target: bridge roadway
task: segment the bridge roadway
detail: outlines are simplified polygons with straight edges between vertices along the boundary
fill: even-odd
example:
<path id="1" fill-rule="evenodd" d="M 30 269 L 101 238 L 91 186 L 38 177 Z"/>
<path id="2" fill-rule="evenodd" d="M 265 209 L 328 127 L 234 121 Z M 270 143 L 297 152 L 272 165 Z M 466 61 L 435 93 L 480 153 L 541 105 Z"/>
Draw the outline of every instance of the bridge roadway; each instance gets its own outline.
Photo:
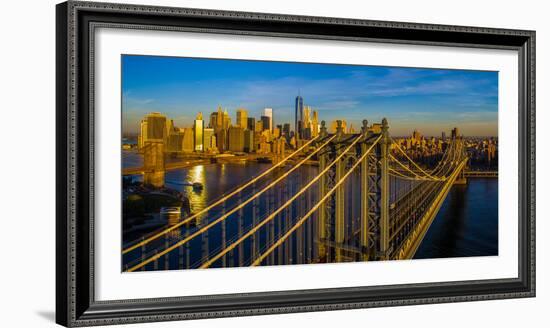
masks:
<path id="1" fill-rule="evenodd" d="M 412 259 L 421 243 L 431 224 L 435 218 L 455 181 L 465 166 L 468 160 L 466 157 L 454 171 L 450 177 L 445 183 L 441 191 L 436 196 L 434 201 L 432 202 L 424 215 L 415 226 L 412 232 L 402 244 L 402 245 L 393 259 Z"/>

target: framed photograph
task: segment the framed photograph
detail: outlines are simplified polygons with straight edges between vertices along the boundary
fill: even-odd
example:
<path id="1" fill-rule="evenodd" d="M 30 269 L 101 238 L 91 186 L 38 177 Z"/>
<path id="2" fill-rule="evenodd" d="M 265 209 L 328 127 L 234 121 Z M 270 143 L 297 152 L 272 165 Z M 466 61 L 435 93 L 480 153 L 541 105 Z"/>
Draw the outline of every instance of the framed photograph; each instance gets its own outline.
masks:
<path id="1" fill-rule="evenodd" d="M 535 296 L 535 31 L 375 21 L 71 1 L 57 5 L 57 294 L 56 321 L 63 326 L 81 326 L 483 300 Z"/>

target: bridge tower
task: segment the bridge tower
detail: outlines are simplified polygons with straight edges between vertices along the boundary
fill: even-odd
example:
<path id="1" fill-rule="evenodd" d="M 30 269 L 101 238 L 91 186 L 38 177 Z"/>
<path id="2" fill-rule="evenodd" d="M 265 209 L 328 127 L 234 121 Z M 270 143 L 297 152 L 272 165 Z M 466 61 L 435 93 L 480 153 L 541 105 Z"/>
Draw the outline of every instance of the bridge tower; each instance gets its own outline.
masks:
<path id="1" fill-rule="evenodd" d="M 467 183 L 467 178 L 465 175 L 466 165 L 460 172 L 454 183 L 454 185 L 466 185 Z M 456 143 L 455 144 L 459 141 L 462 141 L 462 137 L 458 135 L 458 132 L 452 133 L 452 142 Z M 452 130 L 455 131 L 457 131 L 457 128 L 456 128 Z"/>
<path id="2" fill-rule="evenodd" d="M 164 142 L 162 140 L 146 140 L 144 147 L 144 185 L 151 185 L 155 187 L 160 187 L 164 186 L 165 178 Z"/>
<path id="3" fill-rule="evenodd" d="M 326 217 L 330 217 L 333 204 L 333 200 L 331 196 L 320 208 L 317 226 L 317 231 L 318 239 L 317 243 L 318 257 L 321 259 L 327 259 L 329 256 L 328 250 L 324 243 L 328 240 L 328 229 L 327 225 L 328 221 Z M 326 175 L 322 175 L 319 181 L 319 192 L 318 199 L 322 199 L 327 193 L 329 189 L 328 185 L 330 179 L 332 185 L 332 177 L 328 177 L 333 173 L 329 171 Z M 329 151 L 323 149 L 319 154 L 319 172 L 325 169 L 329 161 Z M 321 139 L 328 137 L 326 123 L 323 119 L 321 123 L 320 134 Z"/>
<path id="4" fill-rule="evenodd" d="M 341 262 L 359 259 L 363 260 L 386 259 L 390 251 L 389 243 L 389 194 L 388 157 L 391 140 L 389 136 L 389 128 L 386 118 L 379 124 L 375 124 L 369 128 L 367 120 L 364 120 L 359 141 L 334 165 L 319 179 L 319 199 L 323 198 L 343 177 L 352 165 L 370 149 L 369 153 L 360 164 L 359 180 L 360 190 L 360 212 L 358 233 L 347 228 L 346 217 L 351 216 L 346 213 L 346 190 L 345 183 L 339 185 L 336 190 L 320 207 L 318 223 L 318 255 L 321 260 Z M 337 121 L 336 136 L 329 146 L 319 153 L 319 171 L 323 170 L 349 147 L 358 136 L 357 134 L 348 134 L 344 132 L 342 121 Z M 321 122 L 321 140 L 328 135 L 325 122 Z"/>
<path id="5" fill-rule="evenodd" d="M 380 223 L 379 221 L 380 229 L 379 252 L 379 258 L 383 260 L 387 259 L 390 250 L 389 247 L 389 195 L 390 189 L 389 185 L 388 164 L 388 160 L 389 150 L 391 142 L 388 131 L 389 127 L 386 117 L 382 121 L 382 126 L 381 130 L 382 137 L 378 145 L 380 149 L 379 153 L 380 181 Z"/>

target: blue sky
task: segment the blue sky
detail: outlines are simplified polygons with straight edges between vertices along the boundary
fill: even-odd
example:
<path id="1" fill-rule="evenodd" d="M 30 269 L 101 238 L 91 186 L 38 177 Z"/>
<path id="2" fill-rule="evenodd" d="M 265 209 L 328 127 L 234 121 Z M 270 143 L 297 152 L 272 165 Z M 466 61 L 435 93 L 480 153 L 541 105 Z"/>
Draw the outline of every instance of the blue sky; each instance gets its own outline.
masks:
<path id="1" fill-rule="evenodd" d="M 415 128 L 427 135 L 438 135 L 456 126 L 467 136 L 497 136 L 498 96 L 498 72 L 346 65 L 187 58 L 123 55 L 122 60 L 122 93 L 123 133 L 137 132 L 140 120 L 147 112 L 158 111 L 173 119 L 177 127 L 189 127 L 199 110 L 206 117 L 220 105 L 228 110 L 234 123 L 236 108 L 243 107 L 249 110 L 249 115 L 259 119 L 264 107 L 272 107 L 275 124 L 290 123 L 293 127 L 295 98 L 299 93 L 304 99 L 304 103 L 319 111 L 319 118 L 329 123 L 333 120 L 344 119 L 358 129 L 363 118 L 376 123 L 384 117 L 388 118 L 391 134 L 397 136 L 409 135 Z"/>

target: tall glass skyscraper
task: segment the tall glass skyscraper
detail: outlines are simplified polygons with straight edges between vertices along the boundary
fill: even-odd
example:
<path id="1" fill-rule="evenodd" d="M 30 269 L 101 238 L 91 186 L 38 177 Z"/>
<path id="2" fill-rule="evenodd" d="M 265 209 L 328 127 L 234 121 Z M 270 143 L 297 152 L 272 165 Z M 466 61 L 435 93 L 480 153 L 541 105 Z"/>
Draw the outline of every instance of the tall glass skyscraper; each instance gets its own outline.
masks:
<path id="1" fill-rule="evenodd" d="M 194 121 L 194 149 L 196 152 L 200 152 L 204 151 L 204 138 L 203 140 L 204 124 L 203 117 L 201 112 L 200 111 L 197 115 L 196 119 Z"/>
<path id="2" fill-rule="evenodd" d="M 300 95 L 296 97 L 295 106 L 295 134 L 297 138 L 301 136 L 301 128 L 300 126 L 303 119 L 303 99 Z"/>

